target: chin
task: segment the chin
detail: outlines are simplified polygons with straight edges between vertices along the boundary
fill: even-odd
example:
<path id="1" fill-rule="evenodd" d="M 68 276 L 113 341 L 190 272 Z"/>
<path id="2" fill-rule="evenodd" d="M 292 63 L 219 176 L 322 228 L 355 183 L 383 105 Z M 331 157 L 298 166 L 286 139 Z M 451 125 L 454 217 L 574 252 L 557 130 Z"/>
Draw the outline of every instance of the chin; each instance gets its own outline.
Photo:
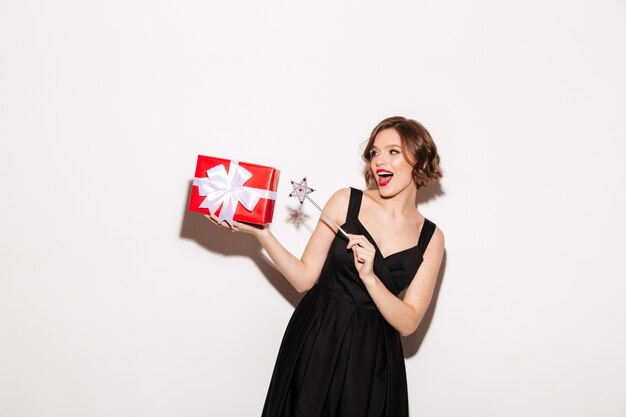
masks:
<path id="1" fill-rule="evenodd" d="M 388 196 L 397 194 L 405 189 L 410 185 L 409 183 L 405 184 L 401 184 L 398 182 L 394 182 L 396 183 L 391 183 L 385 186 L 380 186 L 376 182 L 376 186 L 379 191 L 380 194 Z"/>

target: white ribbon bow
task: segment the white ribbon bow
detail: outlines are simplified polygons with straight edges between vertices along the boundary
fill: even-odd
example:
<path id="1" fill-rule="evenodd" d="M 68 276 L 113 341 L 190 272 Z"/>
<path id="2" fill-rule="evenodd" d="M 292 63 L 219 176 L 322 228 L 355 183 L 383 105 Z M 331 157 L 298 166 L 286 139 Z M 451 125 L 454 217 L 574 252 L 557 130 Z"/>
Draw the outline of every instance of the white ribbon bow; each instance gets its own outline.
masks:
<path id="1" fill-rule="evenodd" d="M 199 207 L 208 209 L 212 215 L 222 204 L 222 208 L 218 217 L 218 224 L 225 220 L 232 226 L 234 214 L 237 206 L 240 202 L 248 211 L 253 211 L 261 198 L 272 199 L 276 200 L 276 192 L 262 189 L 243 186 L 253 175 L 247 170 L 239 165 L 239 161 L 231 161 L 228 174 L 223 163 L 208 170 L 206 178 L 194 178 L 193 185 L 198 187 L 198 191 L 200 196 L 206 197 Z"/>

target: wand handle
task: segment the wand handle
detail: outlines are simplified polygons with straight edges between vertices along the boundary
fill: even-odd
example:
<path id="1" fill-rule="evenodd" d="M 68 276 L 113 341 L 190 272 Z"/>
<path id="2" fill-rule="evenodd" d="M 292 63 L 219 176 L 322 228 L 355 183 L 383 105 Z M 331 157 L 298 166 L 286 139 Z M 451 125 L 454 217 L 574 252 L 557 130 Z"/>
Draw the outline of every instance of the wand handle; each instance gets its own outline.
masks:
<path id="1" fill-rule="evenodd" d="M 321 211 L 321 213 L 325 215 L 338 229 L 344 236 L 345 237 L 349 240 L 349 238 L 347 234 L 331 217 L 318 205 L 307 195 L 304 196 Z"/>

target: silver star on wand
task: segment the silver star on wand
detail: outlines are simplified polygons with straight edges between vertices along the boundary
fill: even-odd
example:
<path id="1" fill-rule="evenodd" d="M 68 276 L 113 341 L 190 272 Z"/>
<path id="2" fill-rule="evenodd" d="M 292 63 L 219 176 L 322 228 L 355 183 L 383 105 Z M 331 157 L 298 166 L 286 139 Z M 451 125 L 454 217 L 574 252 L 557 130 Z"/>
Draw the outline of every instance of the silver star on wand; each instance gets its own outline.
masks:
<path id="1" fill-rule="evenodd" d="M 300 204 L 303 204 L 305 198 L 312 202 L 315 207 L 319 209 L 323 215 L 325 215 L 338 229 L 348 240 L 349 238 L 347 234 L 327 213 L 307 195 L 316 190 L 308 187 L 306 177 L 304 177 L 302 181 L 298 183 L 291 181 L 293 189 L 289 196 L 292 197 L 298 197 Z"/>
<path id="2" fill-rule="evenodd" d="M 303 204 L 305 196 L 307 198 L 308 194 L 315 191 L 315 190 L 307 186 L 307 180 L 305 176 L 302 181 L 299 183 L 292 181 L 291 182 L 293 188 L 291 193 L 289 195 L 290 197 L 297 196 L 299 200 L 300 204 Z"/>

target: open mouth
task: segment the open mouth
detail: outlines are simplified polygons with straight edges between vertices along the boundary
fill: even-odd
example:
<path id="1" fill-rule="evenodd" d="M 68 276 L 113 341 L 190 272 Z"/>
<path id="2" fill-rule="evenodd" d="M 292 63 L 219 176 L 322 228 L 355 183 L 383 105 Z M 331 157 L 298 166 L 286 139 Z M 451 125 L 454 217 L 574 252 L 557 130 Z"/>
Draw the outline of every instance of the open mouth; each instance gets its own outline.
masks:
<path id="1" fill-rule="evenodd" d="M 393 176 L 393 173 L 383 170 L 379 170 L 378 172 L 377 170 L 378 180 L 378 185 L 381 186 L 386 186 L 391 180 Z"/>

